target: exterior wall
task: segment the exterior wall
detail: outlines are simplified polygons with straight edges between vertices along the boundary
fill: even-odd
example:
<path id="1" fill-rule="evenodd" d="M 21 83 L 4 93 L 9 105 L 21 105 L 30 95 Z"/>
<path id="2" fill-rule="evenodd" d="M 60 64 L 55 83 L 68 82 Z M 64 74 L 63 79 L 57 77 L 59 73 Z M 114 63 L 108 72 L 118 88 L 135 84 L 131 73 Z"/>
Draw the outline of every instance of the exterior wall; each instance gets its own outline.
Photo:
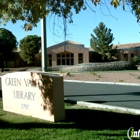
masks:
<path id="1" fill-rule="evenodd" d="M 30 66 L 30 65 L 23 61 L 23 60 L 20 56 L 17 60 L 13 61 L 5 61 L 4 64 L 4 68 L 13 68 L 26 67 Z M 39 59 L 34 62 L 34 66 L 39 66 L 40 68 L 41 64 L 41 60 Z"/>
<path id="2" fill-rule="evenodd" d="M 118 50 L 118 54 L 120 62 L 121 61 L 129 61 L 130 62 L 134 56 L 139 56 L 140 58 L 140 48 L 135 48 L 131 49 L 122 49 Z"/>
<path id="3" fill-rule="evenodd" d="M 22 58 L 18 58 L 17 60 L 13 61 L 5 61 L 4 64 L 4 68 L 15 68 L 22 67 L 26 66 L 26 65 Z"/>
<path id="4" fill-rule="evenodd" d="M 87 48 L 83 48 L 85 47 L 81 45 L 76 45 L 70 44 L 72 45 L 66 45 L 65 47 L 65 44 L 59 44 L 61 45 L 56 45 L 48 48 L 47 50 L 47 54 L 51 54 L 52 56 L 52 66 L 56 66 L 57 64 L 57 54 L 69 54 L 67 53 L 75 55 L 74 56 L 74 65 L 79 63 L 78 61 L 79 57 L 78 59 L 78 54 L 81 53 L 83 54 L 83 63 L 89 63 L 89 52 Z"/>
<path id="5" fill-rule="evenodd" d="M 136 54 L 136 56 L 140 56 L 140 48 L 137 48 L 135 52 Z"/>
<path id="6" fill-rule="evenodd" d="M 79 63 L 87 63 L 92 62 L 96 62 L 95 55 L 92 51 L 93 51 L 93 48 L 90 52 L 90 48 L 85 48 L 83 44 L 74 43 L 71 41 L 66 41 L 52 46 L 48 48 L 47 49 L 47 60 L 48 66 L 57 66 L 57 60 L 58 54 L 62 55 L 64 54 L 65 56 L 68 55 L 73 55 L 73 63 L 71 62 L 70 61 L 69 65 L 75 65 Z M 119 45 L 118 50 L 117 57 L 118 55 L 118 61 L 131 61 L 134 56 L 136 56 L 140 57 L 140 44 L 139 42 L 137 46 L 137 43 L 136 46 L 133 44 L 125 44 L 125 48 L 123 44 L 121 45 Z M 17 60 L 13 61 L 5 61 L 4 66 L 6 68 L 13 68 L 24 67 L 31 66 L 24 62 L 23 60 L 20 56 Z M 41 58 L 37 58 L 39 59 L 34 62 L 34 66 L 41 66 Z M 80 62 L 79 61 L 79 57 L 82 53 L 82 62 L 81 59 L 80 57 Z M 67 64 L 67 57 L 65 57 L 65 63 Z M 72 57 L 69 57 L 69 59 L 72 59 Z M 61 56 L 61 60 L 63 59 Z M 93 56 L 94 54 L 94 58 Z"/>

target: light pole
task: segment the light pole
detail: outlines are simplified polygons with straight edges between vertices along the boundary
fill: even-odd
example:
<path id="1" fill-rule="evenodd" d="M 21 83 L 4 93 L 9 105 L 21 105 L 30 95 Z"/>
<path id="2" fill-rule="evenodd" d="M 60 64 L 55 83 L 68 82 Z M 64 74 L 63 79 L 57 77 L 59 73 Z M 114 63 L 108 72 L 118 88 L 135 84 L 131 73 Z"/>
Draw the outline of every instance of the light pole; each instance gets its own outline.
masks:
<path id="1" fill-rule="evenodd" d="M 42 62 L 41 60 L 42 64 L 42 71 L 45 72 L 47 71 L 47 56 L 46 58 L 47 54 L 47 42 L 46 27 L 46 17 L 45 17 L 41 19 L 41 50 Z"/>

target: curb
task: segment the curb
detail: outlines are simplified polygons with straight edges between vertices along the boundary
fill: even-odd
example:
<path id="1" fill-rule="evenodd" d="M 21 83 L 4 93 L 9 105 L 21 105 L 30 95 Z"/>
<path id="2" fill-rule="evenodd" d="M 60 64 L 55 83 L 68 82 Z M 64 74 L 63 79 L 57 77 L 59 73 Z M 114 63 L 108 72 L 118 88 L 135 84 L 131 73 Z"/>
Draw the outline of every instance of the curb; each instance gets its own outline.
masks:
<path id="1" fill-rule="evenodd" d="M 82 101 L 77 101 L 77 105 L 84 106 L 86 107 L 95 109 L 100 110 L 110 111 L 122 113 L 132 114 L 136 115 L 140 115 L 140 109 L 136 109 L 124 107 L 113 106 L 109 105 L 103 105 L 95 103 L 84 102 Z"/>
<path id="2" fill-rule="evenodd" d="M 72 82 L 83 83 L 87 83 L 100 84 L 107 84 L 120 85 L 133 86 L 140 86 L 140 84 L 134 83 L 129 83 L 115 82 L 99 82 L 87 81 L 73 80 L 64 80 L 64 82 Z"/>
<path id="3" fill-rule="evenodd" d="M 65 102 L 77 104 L 77 105 L 93 109 L 97 110 L 108 111 L 119 113 L 122 113 L 136 115 L 140 115 L 140 109 L 136 109 L 124 107 L 121 107 L 109 105 L 104 105 L 96 103 L 92 103 L 81 101 L 77 101 L 73 100 L 65 99 Z"/>

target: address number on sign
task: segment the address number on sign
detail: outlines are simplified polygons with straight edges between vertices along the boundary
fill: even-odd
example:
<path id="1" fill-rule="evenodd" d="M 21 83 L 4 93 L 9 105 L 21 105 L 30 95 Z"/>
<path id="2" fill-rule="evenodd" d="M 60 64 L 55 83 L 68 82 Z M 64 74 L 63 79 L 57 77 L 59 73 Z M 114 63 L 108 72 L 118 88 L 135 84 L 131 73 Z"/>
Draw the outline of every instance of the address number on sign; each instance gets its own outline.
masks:
<path id="1" fill-rule="evenodd" d="M 23 109 L 27 110 L 29 107 L 29 105 L 25 104 L 21 104 L 21 109 Z"/>

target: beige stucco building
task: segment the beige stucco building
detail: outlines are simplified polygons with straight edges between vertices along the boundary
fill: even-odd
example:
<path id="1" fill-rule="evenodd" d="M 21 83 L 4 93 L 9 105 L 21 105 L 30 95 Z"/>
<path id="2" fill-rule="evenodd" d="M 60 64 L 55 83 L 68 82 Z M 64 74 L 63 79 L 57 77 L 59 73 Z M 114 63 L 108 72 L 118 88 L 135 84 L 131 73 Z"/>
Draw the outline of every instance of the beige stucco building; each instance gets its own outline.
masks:
<path id="1" fill-rule="evenodd" d="M 118 49 L 118 59 L 122 61 L 129 61 L 130 62 L 134 56 L 136 56 L 140 57 L 140 43 L 132 43 L 128 44 L 121 44 L 117 45 L 118 47 L 117 51 Z"/>
<path id="2" fill-rule="evenodd" d="M 136 56 L 140 57 L 140 43 L 130 43 L 128 44 L 119 44 L 112 46 L 115 48 L 117 45 L 117 54 L 116 54 L 118 62 L 119 61 L 127 61 L 131 62 L 133 57 Z M 90 63 L 93 56 L 92 52 L 94 52 L 94 51 L 90 46 L 89 49 L 89 61 Z"/>
<path id="3" fill-rule="evenodd" d="M 84 47 L 84 44 L 82 44 L 74 42 L 67 40 L 69 41 L 65 41 L 61 43 L 48 47 L 47 50 L 48 65 L 50 66 L 65 65 L 73 65 L 81 63 L 89 63 L 89 49 Z"/>
<path id="4" fill-rule="evenodd" d="M 49 47 L 46 49 L 47 53 L 47 65 L 50 66 L 69 65 L 75 65 L 80 63 L 84 63 L 95 62 L 97 62 L 92 59 L 95 59 L 94 54 L 95 56 L 94 50 L 90 47 L 85 47 L 84 44 L 82 44 L 68 40 L 63 42 L 62 42 Z M 134 56 L 136 56 L 140 57 L 140 43 L 132 43 L 128 44 L 122 44 L 114 45 L 115 48 L 117 45 L 117 60 L 120 61 L 131 61 Z M 16 61 L 7 61 L 6 60 L 4 68 L 11 68 L 24 67 L 31 66 L 24 62 L 20 56 L 19 57 Z M 34 62 L 34 66 L 41 66 L 41 57 Z M 19 49 L 18 51 L 20 51 Z"/>

